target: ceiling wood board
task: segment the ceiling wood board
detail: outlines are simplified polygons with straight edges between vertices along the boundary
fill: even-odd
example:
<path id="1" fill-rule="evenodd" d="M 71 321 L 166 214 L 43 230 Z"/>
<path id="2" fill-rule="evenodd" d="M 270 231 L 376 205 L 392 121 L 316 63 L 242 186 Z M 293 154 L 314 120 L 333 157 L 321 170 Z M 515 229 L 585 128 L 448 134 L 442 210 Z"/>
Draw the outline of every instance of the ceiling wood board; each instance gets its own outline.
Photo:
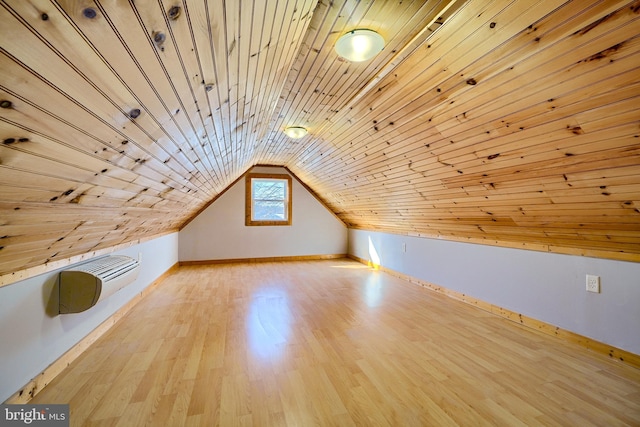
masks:
<path id="1" fill-rule="evenodd" d="M 0 111 L 0 276 L 59 262 L 108 245 L 124 244 L 179 229 L 255 164 L 285 166 L 347 225 L 357 228 L 640 262 L 640 3 L 636 1 L 501 0 L 492 2 L 473 1 L 266 1 L 186 0 L 178 1 L 0 0 L 0 101 L 8 101 Z M 370 62 L 350 63 L 336 56 L 333 46 L 340 35 L 356 28 L 376 29 L 386 40 L 386 48 Z M 287 126 L 307 126 L 309 135 L 294 141 L 281 132 Z"/>

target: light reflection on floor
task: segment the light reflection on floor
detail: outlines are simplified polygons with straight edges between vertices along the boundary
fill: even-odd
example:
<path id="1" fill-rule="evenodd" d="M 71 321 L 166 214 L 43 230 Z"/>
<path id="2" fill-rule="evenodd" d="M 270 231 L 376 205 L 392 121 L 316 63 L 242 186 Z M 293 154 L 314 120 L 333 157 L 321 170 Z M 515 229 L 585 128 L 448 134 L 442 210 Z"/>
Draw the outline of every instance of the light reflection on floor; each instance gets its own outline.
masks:
<path id="1" fill-rule="evenodd" d="M 250 348 L 254 356 L 265 358 L 272 358 L 280 356 L 289 337 L 291 330 L 291 314 L 288 296 L 286 290 L 281 288 L 262 288 L 253 293 L 247 317 L 247 332 Z"/>
<path id="2" fill-rule="evenodd" d="M 372 308 L 377 307 L 382 303 L 383 291 L 380 274 L 372 273 L 367 277 L 365 285 L 365 291 L 364 296 L 365 302 L 367 306 Z"/>
<path id="3" fill-rule="evenodd" d="M 370 269 L 370 267 L 366 265 L 360 264 L 356 264 L 354 265 L 334 265 L 330 267 L 334 268 L 353 269 Z"/>

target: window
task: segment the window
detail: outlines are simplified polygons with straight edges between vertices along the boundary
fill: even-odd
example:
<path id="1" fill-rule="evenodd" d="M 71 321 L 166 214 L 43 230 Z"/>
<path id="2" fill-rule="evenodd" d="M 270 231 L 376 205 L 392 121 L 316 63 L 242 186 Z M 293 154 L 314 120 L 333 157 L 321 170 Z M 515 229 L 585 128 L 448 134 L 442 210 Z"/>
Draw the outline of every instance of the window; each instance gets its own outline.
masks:
<path id="1" fill-rule="evenodd" d="M 283 225 L 291 225 L 292 208 L 291 187 L 291 176 L 282 174 L 248 174 L 246 180 L 245 225 L 250 226 Z"/>

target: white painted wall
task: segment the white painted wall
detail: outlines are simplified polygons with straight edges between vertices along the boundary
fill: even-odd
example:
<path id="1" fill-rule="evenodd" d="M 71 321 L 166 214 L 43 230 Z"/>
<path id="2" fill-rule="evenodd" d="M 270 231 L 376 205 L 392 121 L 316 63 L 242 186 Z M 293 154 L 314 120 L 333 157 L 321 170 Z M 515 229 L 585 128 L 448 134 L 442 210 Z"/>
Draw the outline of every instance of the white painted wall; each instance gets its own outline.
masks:
<path id="1" fill-rule="evenodd" d="M 372 262 L 377 255 L 381 266 L 473 297 L 636 354 L 640 354 L 640 263 L 636 263 L 506 248 L 349 229 L 349 253 Z M 586 273 L 601 276 L 601 294 L 587 293 L 585 287 Z M 403 253 L 403 243 L 407 249 Z"/>
<path id="2" fill-rule="evenodd" d="M 47 309 L 59 270 L 53 271 L 0 288 L 0 402 L 4 401 L 72 347 L 171 267 L 178 262 L 178 233 L 173 233 L 112 253 L 116 255 L 125 255 L 135 258 L 142 253 L 142 261 L 139 275 L 136 281 L 82 313 L 61 315 L 51 314 L 51 309 Z"/>
<path id="3" fill-rule="evenodd" d="M 245 179 L 240 180 L 185 227 L 180 231 L 179 248 L 179 261 L 213 260 L 291 256 L 347 254 L 347 228 L 294 178 L 292 184 L 292 226 L 245 226 Z M 284 168 L 270 167 L 255 167 L 250 172 L 259 173 L 288 173 Z"/>

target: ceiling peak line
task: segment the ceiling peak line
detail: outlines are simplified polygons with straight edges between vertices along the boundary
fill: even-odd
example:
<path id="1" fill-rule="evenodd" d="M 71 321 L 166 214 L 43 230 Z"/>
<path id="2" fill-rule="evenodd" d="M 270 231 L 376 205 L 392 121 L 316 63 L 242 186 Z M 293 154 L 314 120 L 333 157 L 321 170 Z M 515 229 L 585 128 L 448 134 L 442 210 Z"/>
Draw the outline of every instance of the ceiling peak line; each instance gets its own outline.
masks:
<path id="1" fill-rule="evenodd" d="M 272 118 L 278 116 L 279 99 L 281 99 L 287 83 L 286 77 L 290 74 L 296 63 L 297 54 L 300 50 L 305 38 L 305 34 L 309 31 L 309 27 L 312 21 L 313 13 L 312 9 L 315 9 L 315 4 L 311 2 L 308 9 L 302 9 L 298 12 L 301 17 L 293 29 L 289 25 L 287 28 L 287 34 L 291 31 L 298 36 L 296 42 L 290 44 L 285 54 L 281 55 L 278 60 L 278 65 L 282 65 L 286 65 L 286 72 L 280 73 L 286 78 L 281 78 L 277 89 L 273 91 L 270 97 L 262 97 L 259 107 L 260 110 L 268 110 L 269 112 L 263 114 L 264 120 L 260 127 L 259 126 L 256 133 L 258 140 L 262 140 L 267 133 L 269 128 L 273 122 Z M 271 72 L 267 77 L 267 83 L 273 76 L 273 83 L 269 84 L 277 83 L 278 73 Z M 254 158 L 263 158 L 265 154 L 263 148 L 256 154 L 254 150 Z M 279 31 L 282 32 L 282 27 Z M 282 63 L 284 58 L 284 64 Z"/>
<path id="2" fill-rule="evenodd" d="M 375 86 L 387 76 L 403 62 L 408 56 L 422 45 L 437 32 L 438 29 L 443 27 L 443 22 L 439 21 L 441 17 L 449 12 L 447 20 L 459 9 L 466 0 L 449 0 L 440 12 L 430 19 L 428 23 L 397 52 L 386 64 L 382 66 L 381 70 L 377 73 L 341 107 L 334 117 L 334 120 L 326 120 L 322 125 L 314 126 L 314 135 L 316 136 L 320 134 L 335 121 L 335 117 L 342 117 L 350 111 L 350 107 L 355 104 L 375 88 Z M 434 29 L 432 28 L 435 23 L 438 23 L 438 27 Z M 287 164 L 292 160 L 288 159 Z"/>
<path id="3" fill-rule="evenodd" d="M 431 19 L 428 24 L 395 54 L 369 82 L 348 101 L 342 109 L 344 111 L 348 111 L 348 107 L 354 104 L 371 91 L 376 84 L 389 74 L 407 58 L 411 53 L 425 42 L 429 38 L 434 34 L 437 29 L 433 30 L 431 28 L 439 19 L 441 15 L 446 14 L 452 6 L 467 0 L 449 0 L 438 16 Z M 438 28 L 442 27 L 443 22 L 438 22 Z"/>
<path id="4" fill-rule="evenodd" d="M 356 10 L 358 5 L 353 5 L 350 10 L 346 9 L 348 2 L 344 2 L 338 9 L 336 4 L 327 5 L 320 1 L 315 8 L 310 18 L 310 22 L 296 55 L 292 68 L 297 71 L 293 78 L 289 74 L 284 89 L 290 94 L 295 92 L 299 82 L 304 82 L 310 77 L 309 72 L 317 66 L 322 67 L 320 59 L 319 50 L 313 47 L 321 36 L 321 45 L 325 45 L 330 37 L 328 32 L 324 37 L 321 29 L 328 21 L 332 30 L 342 20 L 350 22 Z M 281 104 L 270 118 L 269 129 L 280 129 L 293 123 L 309 126 L 309 120 L 291 119 L 289 112 L 297 110 L 300 105 L 299 100 L 290 104 Z M 279 147 L 290 142 L 279 133 L 273 136 L 275 140 L 270 146 Z M 267 155 L 271 160 L 271 156 L 276 149 L 267 151 L 263 150 L 260 157 L 262 159 Z M 287 97 L 281 97 L 280 103 L 284 102 Z M 302 53 L 305 48 L 307 53 Z M 371 3 L 366 9 L 370 9 Z M 288 118 L 285 124 L 284 118 Z M 313 59 L 309 59 L 312 54 Z"/>
<path id="5" fill-rule="evenodd" d="M 349 109 L 349 107 L 353 105 L 366 95 L 383 79 L 401 64 L 413 51 L 417 49 L 429 39 L 438 29 L 442 27 L 442 23 L 438 22 L 441 16 L 447 13 L 453 6 L 467 0 L 449 0 L 446 5 L 438 15 L 434 17 L 389 60 L 375 76 L 349 99 L 340 110 L 344 116 Z M 439 23 L 438 28 L 432 30 L 432 26 L 437 22 Z M 322 126 L 317 130 L 321 131 L 329 124 Z"/>

